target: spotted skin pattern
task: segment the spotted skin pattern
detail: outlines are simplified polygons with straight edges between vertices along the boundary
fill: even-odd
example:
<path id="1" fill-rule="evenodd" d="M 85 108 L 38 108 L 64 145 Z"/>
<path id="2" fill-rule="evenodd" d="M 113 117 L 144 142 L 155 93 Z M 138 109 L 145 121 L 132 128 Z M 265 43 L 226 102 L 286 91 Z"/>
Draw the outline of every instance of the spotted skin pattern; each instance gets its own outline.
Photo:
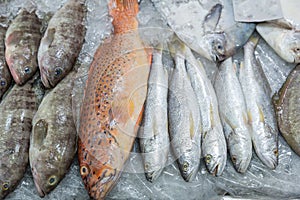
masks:
<path id="1" fill-rule="evenodd" d="M 138 33 L 138 24 L 135 17 L 138 11 L 138 2 L 133 0 L 121 1 L 118 0 L 109 2 L 110 14 L 114 19 L 113 23 L 114 27 L 114 34 L 101 45 L 96 52 L 90 68 L 88 79 L 86 84 L 85 93 L 83 104 L 81 109 L 78 154 L 80 166 L 80 172 L 85 186 L 88 191 L 91 198 L 96 199 L 104 199 L 114 186 L 118 180 L 124 167 L 125 163 L 128 158 L 135 139 L 143 110 L 143 106 L 146 96 L 149 71 L 149 61 L 148 56 L 140 39 Z"/>

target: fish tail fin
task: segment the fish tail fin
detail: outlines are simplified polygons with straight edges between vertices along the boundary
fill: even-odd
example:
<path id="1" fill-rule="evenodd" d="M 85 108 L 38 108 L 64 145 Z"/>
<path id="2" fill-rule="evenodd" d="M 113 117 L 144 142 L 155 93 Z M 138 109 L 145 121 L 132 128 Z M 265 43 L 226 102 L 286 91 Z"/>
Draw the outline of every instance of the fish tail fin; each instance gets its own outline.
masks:
<path id="1" fill-rule="evenodd" d="M 128 16 L 136 16 L 139 10 L 138 3 L 138 1 L 136 0 L 110 0 L 109 5 L 110 15 L 114 18 L 118 16 L 119 17 L 123 17 L 120 15 L 124 15 L 124 14 Z"/>

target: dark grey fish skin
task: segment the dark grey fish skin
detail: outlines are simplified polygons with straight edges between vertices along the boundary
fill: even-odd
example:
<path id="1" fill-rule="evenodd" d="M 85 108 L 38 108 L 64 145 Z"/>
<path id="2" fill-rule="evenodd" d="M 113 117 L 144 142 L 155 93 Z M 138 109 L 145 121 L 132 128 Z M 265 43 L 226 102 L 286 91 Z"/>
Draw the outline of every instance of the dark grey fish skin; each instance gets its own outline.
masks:
<path id="1" fill-rule="evenodd" d="M 273 101 L 275 105 L 275 109 L 277 116 L 277 120 L 280 131 L 282 135 L 293 150 L 300 156 L 300 114 L 299 116 L 300 108 L 300 91 L 299 87 L 300 83 L 300 65 L 297 65 L 293 71 L 289 75 L 286 81 L 280 90 L 278 95 L 273 96 Z"/>
<path id="2" fill-rule="evenodd" d="M 41 38 L 41 33 L 40 31 L 41 27 L 41 23 L 38 18 L 34 12 L 29 12 L 24 9 L 22 9 L 15 19 L 11 23 L 6 33 L 5 40 L 5 44 L 6 48 L 5 53 L 6 60 L 9 67 L 11 73 L 15 81 L 18 85 L 22 85 L 26 83 L 36 72 L 38 68 L 37 57 L 37 53 L 39 45 Z"/>
<path id="3" fill-rule="evenodd" d="M 3 95 L 8 89 L 10 86 L 12 78 L 5 60 L 5 46 L 4 42 L 6 30 L 6 27 L 0 25 L 0 102 Z"/>
<path id="4" fill-rule="evenodd" d="M 14 190 L 25 173 L 28 162 L 29 142 L 32 125 L 31 124 L 33 117 L 43 96 L 43 87 L 38 74 L 37 74 L 23 86 L 15 85 L 10 91 L 0 105 L 0 181 L 0 199 L 2 199 L 8 194 Z"/>
<path id="5" fill-rule="evenodd" d="M 73 67 L 82 47 L 86 30 L 84 24 L 84 20 L 86 12 L 86 9 L 84 4 L 84 0 L 69 0 L 63 7 L 56 12 L 49 22 L 48 27 L 43 38 L 42 38 L 40 46 L 38 53 L 38 61 L 40 69 L 42 81 L 45 87 L 49 88 L 54 87 L 60 81 L 70 72 Z"/>
<path id="6" fill-rule="evenodd" d="M 72 114 L 71 95 L 73 84 L 73 80 L 75 73 L 72 72 L 52 90 L 45 96 L 37 112 L 32 121 L 32 132 L 30 140 L 30 144 L 29 157 L 31 169 L 36 187 L 39 194 L 42 197 L 52 191 L 64 177 L 70 166 L 73 160 L 76 150 L 77 136 Z"/>

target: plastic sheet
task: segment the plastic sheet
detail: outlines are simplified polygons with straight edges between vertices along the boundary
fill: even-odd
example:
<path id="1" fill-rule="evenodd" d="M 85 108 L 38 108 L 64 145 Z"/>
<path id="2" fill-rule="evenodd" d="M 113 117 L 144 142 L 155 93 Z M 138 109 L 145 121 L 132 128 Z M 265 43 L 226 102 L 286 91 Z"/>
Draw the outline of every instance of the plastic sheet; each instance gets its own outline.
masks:
<path id="1" fill-rule="evenodd" d="M 145 177 L 143 171 L 142 158 L 138 152 L 138 145 L 136 144 L 134 149 L 136 153 L 132 153 L 125 169 L 118 183 L 108 196 L 107 199 L 222 199 L 224 195 L 231 195 L 232 197 L 255 198 L 263 196 L 264 199 L 300 198 L 300 157 L 293 153 L 280 135 L 279 160 L 279 164 L 276 170 L 271 170 L 264 166 L 254 154 L 248 171 L 244 174 L 240 174 L 236 172 L 230 160 L 227 161 L 227 165 L 221 177 L 214 177 L 206 171 L 204 163 L 202 162 L 197 176 L 194 181 L 190 183 L 186 183 L 182 178 L 171 154 L 170 156 L 169 163 L 157 181 L 153 183 L 148 182 Z M 87 22 L 87 33 L 84 45 L 76 66 L 78 72 L 73 93 L 77 98 L 76 102 L 80 102 L 82 97 L 85 82 L 89 65 L 92 61 L 95 50 L 104 38 L 110 34 L 111 30 L 110 18 L 107 16 L 106 0 L 87 0 L 88 13 Z M 273 91 L 277 91 L 280 87 L 288 73 L 294 66 L 284 63 L 261 39 L 256 51 L 272 87 Z M 89 199 L 88 194 L 84 188 L 79 172 L 79 168 L 77 159 L 76 157 L 68 173 L 55 190 L 42 199 L 49 200 L 54 200 L 71 199 L 80 200 Z M 34 185 L 29 167 L 24 177 L 17 189 L 6 198 L 8 200 L 23 200 L 40 199 Z M 22 0 L 11 0 L 6 4 L 0 3 L 0 14 L 5 15 L 9 13 L 15 15 L 19 8 L 29 2 Z M 61 6 L 66 1 L 50 0 L 45 1 L 39 0 L 30 1 L 37 5 L 40 10 L 45 13 L 50 11 L 53 12 Z M 203 62 L 209 76 L 212 80 L 216 68 L 215 64 L 209 61 L 199 57 Z M 143 12 L 154 15 L 155 11 L 151 4 L 144 0 L 139 17 L 144 16 Z M 145 43 L 151 44 L 159 42 L 160 40 L 154 37 Z M 146 19 L 142 26 L 146 27 L 148 23 Z M 76 107 L 77 116 L 79 107 Z M 149 18 L 150 23 L 155 23 Z M 161 27 L 165 23 L 161 21 Z M 151 35 L 151 31 L 146 34 Z M 281 78 L 273 78 L 278 76 Z"/>

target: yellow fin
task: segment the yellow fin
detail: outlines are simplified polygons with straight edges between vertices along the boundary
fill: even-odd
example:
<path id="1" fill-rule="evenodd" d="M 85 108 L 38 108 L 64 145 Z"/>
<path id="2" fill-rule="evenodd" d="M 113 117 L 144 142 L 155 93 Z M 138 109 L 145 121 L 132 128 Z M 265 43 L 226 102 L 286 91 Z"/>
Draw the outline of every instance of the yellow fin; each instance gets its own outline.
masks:
<path id="1" fill-rule="evenodd" d="M 264 123 L 265 121 L 264 113 L 263 112 L 262 108 L 258 105 L 257 104 L 259 111 L 259 113 L 260 121 Z"/>
<path id="2" fill-rule="evenodd" d="M 240 69 L 244 68 L 244 62 L 242 60 L 240 63 Z"/>
<path id="3" fill-rule="evenodd" d="M 250 111 L 247 111 L 248 119 L 249 124 L 252 123 L 253 119 L 252 121 L 252 115 Z"/>
<path id="4" fill-rule="evenodd" d="M 189 117 L 190 127 L 190 134 L 191 140 L 194 136 L 194 132 L 195 132 L 194 126 L 194 122 L 191 112 Z"/>
<path id="5" fill-rule="evenodd" d="M 214 127 L 215 125 L 214 120 L 213 107 L 211 103 L 210 104 L 210 115 L 211 127 Z"/>

